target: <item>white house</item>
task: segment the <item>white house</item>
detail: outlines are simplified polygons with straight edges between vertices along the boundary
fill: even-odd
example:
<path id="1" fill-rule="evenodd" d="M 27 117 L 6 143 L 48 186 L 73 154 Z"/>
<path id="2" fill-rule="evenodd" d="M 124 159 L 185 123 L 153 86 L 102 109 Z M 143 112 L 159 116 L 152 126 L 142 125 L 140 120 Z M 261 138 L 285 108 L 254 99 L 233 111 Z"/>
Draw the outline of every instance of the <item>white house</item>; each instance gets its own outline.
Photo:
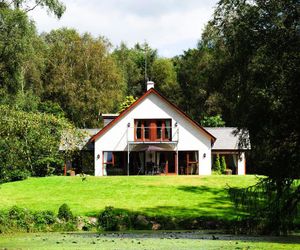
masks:
<path id="1" fill-rule="evenodd" d="M 141 175 L 150 174 L 173 175 L 210 175 L 212 171 L 212 160 L 217 154 L 226 157 L 227 168 L 231 168 L 234 174 L 242 175 L 246 174 L 245 165 L 245 148 L 241 149 L 238 144 L 238 136 L 233 133 L 236 128 L 205 128 L 201 126 L 168 100 L 155 90 L 153 82 L 147 82 L 147 92 L 128 108 L 118 115 L 112 114 L 103 115 L 104 121 L 104 127 L 100 129 L 85 130 L 91 135 L 87 137 L 87 145 L 81 149 L 87 152 L 94 158 L 94 172 L 95 176 L 117 175 Z"/>

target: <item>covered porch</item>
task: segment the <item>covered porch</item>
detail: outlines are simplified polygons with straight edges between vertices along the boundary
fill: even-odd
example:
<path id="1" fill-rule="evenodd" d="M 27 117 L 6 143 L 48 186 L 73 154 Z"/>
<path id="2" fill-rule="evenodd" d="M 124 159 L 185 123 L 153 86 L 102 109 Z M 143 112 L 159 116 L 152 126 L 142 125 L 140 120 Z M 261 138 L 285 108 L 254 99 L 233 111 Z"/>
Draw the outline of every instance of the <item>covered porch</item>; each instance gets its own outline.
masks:
<path id="1" fill-rule="evenodd" d="M 130 148 L 126 151 L 103 152 L 103 174 L 108 176 L 113 175 L 195 175 L 199 174 L 199 151 L 180 151 L 176 150 L 176 145 L 164 144 L 144 144 L 138 144 L 130 145 Z"/>

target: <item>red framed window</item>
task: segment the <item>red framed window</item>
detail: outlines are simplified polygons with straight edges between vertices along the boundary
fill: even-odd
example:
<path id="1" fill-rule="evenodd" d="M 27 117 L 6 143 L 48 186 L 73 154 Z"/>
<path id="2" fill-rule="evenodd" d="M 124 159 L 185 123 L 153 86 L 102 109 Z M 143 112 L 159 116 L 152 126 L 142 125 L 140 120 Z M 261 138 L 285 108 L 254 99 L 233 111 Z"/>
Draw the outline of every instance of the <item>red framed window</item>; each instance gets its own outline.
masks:
<path id="1" fill-rule="evenodd" d="M 172 139 L 172 123 L 171 119 L 136 119 L 134 125 L 135 123 L 135 141 L 171 141 Z"/>

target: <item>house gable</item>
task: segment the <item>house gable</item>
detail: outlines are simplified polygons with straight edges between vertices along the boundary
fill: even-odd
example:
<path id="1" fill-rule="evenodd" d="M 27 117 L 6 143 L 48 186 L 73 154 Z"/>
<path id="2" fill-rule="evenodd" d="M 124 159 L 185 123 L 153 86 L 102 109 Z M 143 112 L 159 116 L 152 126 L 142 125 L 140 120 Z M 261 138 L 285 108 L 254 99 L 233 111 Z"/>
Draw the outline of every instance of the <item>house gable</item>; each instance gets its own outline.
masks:
<path id="1" fill-rule="evenodd" d="M 210 138 L 212 144 L 213 143 L 214 143 L 216 139 L 213 135 L 206 130 L 181 110 L 175 105 L 166 99 L 166 98 L 153 88 L 151 88 L 141 97 L 125 110 L 117 117 L 91 138 L 91 141 L 95 141 L 107 132 L 135 108 L 144 101 L 152 94 L 158 97 L 161 101 L 167 105 L 181 116 L 189 123 L 203 134 L 209 138 Z M 165 118 L 163 117 L 150 117 L 153 118 Z"/>

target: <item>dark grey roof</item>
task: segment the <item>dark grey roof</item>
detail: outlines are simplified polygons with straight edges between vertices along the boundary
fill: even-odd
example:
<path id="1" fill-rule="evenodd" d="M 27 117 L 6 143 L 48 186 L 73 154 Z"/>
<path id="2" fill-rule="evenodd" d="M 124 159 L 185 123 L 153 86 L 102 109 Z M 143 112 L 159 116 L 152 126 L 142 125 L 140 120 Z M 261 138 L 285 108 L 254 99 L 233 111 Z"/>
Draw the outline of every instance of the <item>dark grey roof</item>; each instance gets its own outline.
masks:
<path id="1" fill-rule="evenodd" d="M 77 144 L 78 149 L 81 150 L 85 149 L 88 150 L 93 150 L 94 148 L 94 144 L 89 142 L 90 138 L 101 130 L 101 129 L 97 128 L 99 129 L 78 129 L 84 134 L 84 138 L 82 140 L 78 146 Z M 66 150 L 66 147 L 63 141 L 62 141 L 60 145 L 59 150 L 62 151 Z"/>
<path id="2" fill-rule="evenodd" d="M 241 132 L 237 132 L 237 128 L 233 127 L 204 127 L 204 129 L 211 133 L 215 138 L 216 136 L 216 140 L 212 148 L 212 150 L 245 150 L 250 149 L 249 136 L 247 131 Z M 78 147 L 81 151 L 83 149 L 90 150 L 94 150 L 94 144 L 90 142 L 89 143 L 90 138 L 101 130 L 101 129 L 97 128 L 99 129 L 80 129 L 80 132 L 81 131 L 86 135 Z M 239 143 L 239 139 L 242 134 L 244 134 L 247 142 L 248 142 L 248 146 L 244 145 L 241 146 Z M 64 149 L 65 151 L 63 144 L 61 144 L 59 149 L 63 151 Z"/>
<path id="3" fill-rule="evenodd" d="M 217 138 L 212 148 L 212 150 L 245 150 L 250 149 L 249 136 L 248 132 L 246 131 L 242 132 L 237 130 L 237 128 L 233 127 L 204 127 L 207 131 Z M 240 145 L 239 141 L 242 134 L 244 135 L 244 139 L 249 144 L 247 145 Z"/>

